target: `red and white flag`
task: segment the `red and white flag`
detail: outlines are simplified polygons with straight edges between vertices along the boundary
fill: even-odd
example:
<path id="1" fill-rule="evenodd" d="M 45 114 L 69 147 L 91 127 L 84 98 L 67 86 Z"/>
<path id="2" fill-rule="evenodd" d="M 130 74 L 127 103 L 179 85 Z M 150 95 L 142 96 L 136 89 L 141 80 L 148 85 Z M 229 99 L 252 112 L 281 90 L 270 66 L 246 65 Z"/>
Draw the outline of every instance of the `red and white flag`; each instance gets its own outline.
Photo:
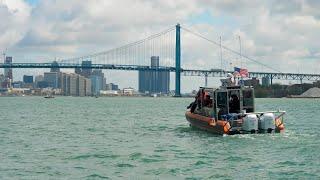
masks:
<path id="1" fill-rule="evenodd" d="M 247 69 L 240 68 L 236 67 L 234 67 L 234 72 L 235 70 L 234 74 L 237 76 L 239 76 L 243 78 L 248 77 L 249 77 L 249 74 Z"/>

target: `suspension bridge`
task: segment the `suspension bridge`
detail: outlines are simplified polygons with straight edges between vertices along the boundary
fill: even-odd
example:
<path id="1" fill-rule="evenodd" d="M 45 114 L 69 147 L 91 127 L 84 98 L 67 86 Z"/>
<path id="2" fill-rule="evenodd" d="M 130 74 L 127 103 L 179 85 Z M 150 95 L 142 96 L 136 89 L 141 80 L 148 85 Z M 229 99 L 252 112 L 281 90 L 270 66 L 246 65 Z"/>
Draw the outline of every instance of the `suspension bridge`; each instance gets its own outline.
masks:
<path id="1" fill-rule="evenodd" d="M 301 80 L 316 81 L 320 80 L 320 74 L 283 73 L 268 65 L 260 62 L 241 53 L 241 50 L 237 51 L 221 43 L 221 37 L 219 42 L 210 39 L 198 33 L 192 31 L 177 24 L 176 26 L 170 28 L 141 40 L 117 48 L 102 52 L 84 56 L 59 60 L 55 62 L 44 62 L 12 63 L 8 64 L 4 63 L 0 63 L 0 68 L 15 68 L 19 69 L 26 68 L 70 68 L 93 69 L 121 70 L 126 71 L 166 71 L 175 73 L 175 95 L 180 97 L 181 81 L 181 76 L 204 76 L 207 83 L 207 77 L 222 77 L 229 73 L 233 73 L 233 70 L 228 70 L 227 66 L 232 64 L 231 62 L 235 60 L 241 61 L 245 60 L 247 67 L 250 61 L 255 67 L 260 66 L 269 70 L 268 72 L 256 71 L 249 71 L 249 77 L 254 77 L 258 78 L 267 77 L 272 82 L 273 79 L 289 80 Z M 198 42 L 190 37 L 192 36 L 205 41 L 210 44 L 214 45 L 217 49 L 206 49 L 211 52 L 207 58 L 212 60 L 208 61 L 202 66 L 197 66 L 193 59 L 198 55 L 193 55 L 193 51 L 196 51 Z M 190 40 L 194 40 L 192 44 L 193 47 L 189 47 L 190 50 L 182 53 L 181 48 L 181 29 L 187 34 L 185 38 Z M 151 56 L 158 56 L 160 59 L 160 65 L 156 67 L 149 66 Z M 82 64 L 82 61 L 91 61 L 92 65 Z M 189 63 L 184 63 L 186 58 L 181 58 L 182 56 L 190 58 Z"/>

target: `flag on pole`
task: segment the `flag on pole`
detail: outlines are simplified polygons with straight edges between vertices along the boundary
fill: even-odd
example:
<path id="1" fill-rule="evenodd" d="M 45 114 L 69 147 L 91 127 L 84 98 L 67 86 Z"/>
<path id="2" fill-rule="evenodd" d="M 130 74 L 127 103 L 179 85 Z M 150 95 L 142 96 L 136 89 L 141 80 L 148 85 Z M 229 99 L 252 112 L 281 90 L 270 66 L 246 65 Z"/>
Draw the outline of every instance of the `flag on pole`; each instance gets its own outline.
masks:
<path id="1" fill-rule="evenodd" d="M 235 67 L 234 68 L 234 74 L 236 77 L 240 77 L 239 76 L 243 78 L 250 76 L 249 75 L 248 70 L 246 69 Z"/>

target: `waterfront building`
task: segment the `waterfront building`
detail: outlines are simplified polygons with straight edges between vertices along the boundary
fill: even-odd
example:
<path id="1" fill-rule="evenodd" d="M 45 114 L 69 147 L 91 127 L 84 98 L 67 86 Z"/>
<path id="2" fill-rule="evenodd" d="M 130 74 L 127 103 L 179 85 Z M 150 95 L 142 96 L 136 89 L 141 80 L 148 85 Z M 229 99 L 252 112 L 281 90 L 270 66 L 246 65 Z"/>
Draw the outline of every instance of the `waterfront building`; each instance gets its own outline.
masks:
<path id="1" fill-rule="evenodd" d="M 100 90 L 103 90 L 103 86 L 102 81 L 103 81 L 103 77 L 95 75 L 91 75 L 90 78 L 91 82 L 91 86 L 92 94 L 94 95 L 98 95 L 100 94 Z"/>
<path id="2" fill-rule="evenodd" d="M 61 94 L 67 96 L 82 96 L 91 95 L 91 81 L 88 79 L 78 74 L 74 74 L 60 73 L 60 77 L 61 81 L 60 84 L 61 84 L 59 88 L 61 89 Z M 88 88 L 87 85 L 90 86 L 88 90 Z"/>
<path id="3" fill-rule="evenodd" d="M 35 76 L 35 80 L 34 78 L 35 83 L 41 81 L 42 81 L 44 80 L 44 76 L 42 75 L 39 75 Z"/>
<path id="4" fill-rule="evenodd" d="M 77 78 L 77 96 L 85 96 L 85 77 L 78 75 Z"/>
<path id="5" fill-rule="evenodd" d="M 106 84 L 106 86 L 105 90 L 119 90 L 119 89 L 118 85 L 117 85 L 113 83 L 108 83 L 110 84 Z"/>
<path id="6" fill-rule="evenodd" d="M 4 88 L 5 84 L 4 86 L 5 80 L 5 76 L 2 74 L 0 74 L 0 88 Z"/>
<path id="7" fill-rule="evenodd" d="M 61 94 L 67 96 L 65 95 L 69 95 L 68 92 L 68 87 L 69 89 L 68 85 L 69 85 L 68 81 L 69 83 L 68 78 L 68 74 L 66 73 L 61 73 L 60 76 L 60 80 L 61 88 L 60 86 L 61 92 Z"/>
<path id="8" fill-rule="evenodd" d="M 77 88 L 77 84 L 78 78 L 77 76 L 79 75 L 75 74 L 70 74 L 70 82 L 69 80 L 70 86 L 69 85 L 70 91 L 69 89 L 70 94 L 69 95 L 73 96 L 77 96 L 77 90 L 78 92 Z"/>
<path id="9" fill-rule="evenodd" d="M 36 88 L 41 88 L 39 86 L 39 82 L 43 82 L 44 80 L 44 76 L 42 75 L 37 75 L 36 77 L 35 75 L 34 82 Z"/>
<path id="10" fill-rule="evenodd" d="M 130 87 L 128 88 L 123 88 L 122 94 L 126 96 L 130 96 L 134 95 L 134 89 Z"/>
<path id="11" fill-rule="evenodd" d="M 49 87 L 57 89 L 59 86 L 59 74 L 61 73 L 57 72 L 45 72 L 44 75 L 44 81 L 47 82 L 48 86 Z"/>
<path id="12" fill-rule="evenodd" d="M 107 96 L 118 96 L 119 94 L 120 93 L 116 90 L 101 90 L 100 93 L 100 95 Z"/>
<path id="13" fill-rule="evenodd" d="M 33 83 L 33 76 L 31 75 L 24 75 L 23 78 L 23 82 L 27 84 Z"/>
<path id="14" fill-rule="evenodd" d="M 65 74 L 61 77 L 63 77 L 63 84 L 62 89 L 63 95 L 68 96 L 72 95 L 73 94 L 75 94 L 77 93 L 73 91 L 76 91 L 76 85 L 74 79 L 75 78 L 71 78 L 76 74 Z M 73 93 L 71 94 L 71 90 Z M 73 82 L 70 81 L 74 80 L 73 81 Z"/>
<path id="15" fill-rule="evenodd" d="M 49 86 L 48 82 L 44 81 L 38 81 L 36 85 L 37 85 L 38 88 L 45 88 L 49 87 Z"/>
<path id="16" fill-rule="evenodd" d="M 170 72 L 168 71 L 141 71 L 143 70 L 139 71 L 139 92 L 144 93 L 160 93 L 167 94 L 169 93 L 170 85 Z M 156 68 L 160 67 L 159 66 L 159 56 L 152 56 L 151 59 L 151 67 Z"/>
<path id="17" fill-rule="evenodd" d="M 22 88 L 23 86 L 23 82 L 21 81 L 15 81 L 17 82 L 12 82 L 12 87 L 15 88 Z"/>
<path id="18" fill-rule="evenodd" d="M 104 90 L 106 86 L 106 79 L 104 73 L 103 74 L 102 70 L 93 70 L 92 73 L 93 76 L 99 76 L 101 80 L 101 85 L 102 89 L 100 90 Z"/>
<path id="19" fill-rule="evenodd" d="M 102 70 L 93 70 L 91 76 L 89 77 L 91 81 L 91 91 L 93 95 L 98 95 L 100 94 L 100 90 L 104 90 L 104 89 L 106 86 L 106 78 L 104 76 L 104 72 L 103 74 Z"/>
<path id="20" fill-rule="evenodd" d="M 91 96 L 92 95 L 91 88 L 92 87 L 91 80 L 87 78 L 85 78 L 85 95 L 87 96 Z"/>

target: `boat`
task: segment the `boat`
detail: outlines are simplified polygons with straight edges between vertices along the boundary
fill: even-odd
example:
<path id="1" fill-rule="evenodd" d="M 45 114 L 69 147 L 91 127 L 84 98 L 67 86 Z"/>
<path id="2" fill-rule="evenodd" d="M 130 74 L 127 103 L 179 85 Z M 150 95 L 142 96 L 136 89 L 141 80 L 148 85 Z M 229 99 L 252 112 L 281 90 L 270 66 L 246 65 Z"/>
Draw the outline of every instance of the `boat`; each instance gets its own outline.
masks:
<path id="1" fill-rule="evenodd" d="M 185 114 L 187 120 L 190 124 L 190 126 L 216 134 L 222 135 L 225 134 L 229 135 L 240 134 L 265 133 L 279 133 L 284 131 L 284 116 L 286 112 L 281 110 L 261 112 L 255 112 L 255 105 L 254 88 L 250 86 L 238 85 L 228 82 L 228 79 L 221 79 L 222 85 L 217 89 L 205 87 L 200 87 L 194 101 L 189 105 Z"/>
<path id="2" fill-rule="evenodd" d="M 49 95 L 44 96 L 44 98 L 53 98 L 55 97 L 51 94 L 47 94 Z"/>

